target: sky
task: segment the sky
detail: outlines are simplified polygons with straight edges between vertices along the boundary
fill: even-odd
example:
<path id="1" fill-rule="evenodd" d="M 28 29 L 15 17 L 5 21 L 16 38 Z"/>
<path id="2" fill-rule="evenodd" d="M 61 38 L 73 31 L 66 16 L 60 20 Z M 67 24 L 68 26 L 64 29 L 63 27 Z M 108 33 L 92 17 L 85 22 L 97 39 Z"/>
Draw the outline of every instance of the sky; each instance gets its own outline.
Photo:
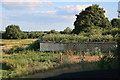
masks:
<path id="1" fill-rule="evenodd" d="M 74 15 L 78 14 L 87 7 L 91 6 L 93 4 L 97 4 L 101 7 L 106 11 L 105 16 L 108 17 L 109 20 L 112 20 L 113 18 L 117 18 L 118 14 L 117 12 L 118 8 L 118 1 L 120 0 L 115 0 L 114 2 L 109 0 L 99 1 L 100 0 L 96 1 L 92 0 L 91 1 L 87 0 L 82 1 L 76 0 L 78 1 L 73 0 L 70 1 L 64 0 L 60 2 L 61 1 L 55 1 L 53 0 L 49 1 L 29 0 L 18 0 L 20 1 L 14 0 L 2 0 L 4 1 L 0 2 L 0 26 L 3 26 L 0 29 L 0 31 L 5 31 L 5 28 L 9 25 L 13 24 L 15 25 L 19 25 L 21 30 L 24 31 L 48 31 L 53 30 L 53 29 L 58 31 L 62 31 L 66 28 L 69 27 L 73 29 L 74 29 L 74 25 L 73 25 L 76 18 L 76 16 Z"/>

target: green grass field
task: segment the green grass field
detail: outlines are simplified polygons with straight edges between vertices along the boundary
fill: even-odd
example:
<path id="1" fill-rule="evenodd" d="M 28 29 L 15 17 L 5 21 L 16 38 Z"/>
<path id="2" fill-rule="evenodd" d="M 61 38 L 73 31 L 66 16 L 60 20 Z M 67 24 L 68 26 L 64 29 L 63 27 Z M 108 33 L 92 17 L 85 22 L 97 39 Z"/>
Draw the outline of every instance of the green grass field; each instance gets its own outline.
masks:
<path id="1" fill-rule="evenodd" d="M 4 49 L 8 51 L 12 49 L 12 53 L 8 54 L 5 51 L 4 53 L 1 49 L 2 57 L 2 62 L 1 60 L 2 66 L 2 70 L 0 70 L 1 73 L 2 71 L 2 78 L 13 78 L 18 77 L 31 78 L 44 78 L 52 76 L 61 75 L 59 74 L 65 73 L 81 71 L 98 70 L 102 69 L 98 66 L 98 65 L 100 58 L 98 57 L 102 55 L 88 55 L 90 56 L 82 55 L 80 57 L 79 53 L 77 54 L 76 55 L 73 51 L 73 54 L 68 54 L 68 51 L 63 52 L 62 61 L 62 65 L 61 62 L 60 54 L 58 54 L 62 52 L 55 53 L 57 52 L 40 52 L 38 49 L 38 51 L 26 49 L 25 48 L 30 46 L 21 46 L 25 44 L 27 45 L 31 44 L 38 39 L 23 39 L 19 40 L 2 40 L 2 42 L 0 44 L 6 44 L 1 46 L 0 47 L 4 47 Z M 15 51 L 22 47 L 25 49 L 18 51 Z M 108 67 L 104 67 L 104 65 L 102 65 L 104 69 L 109 69 Z M 5 47 L 8 46 L 11 45 L 13 46 L 11 48 Z M 18 47 L 13 47 L 15 46 L 19 46 L 19 48 Z M 113 66 L 110 68 L 114 68 Z M 106 62 L 105 66 L 107 64 Z M 116 66 L 116 64 L 113 65 Z M 101 64 L 103 63 L 102 61 Z"/>

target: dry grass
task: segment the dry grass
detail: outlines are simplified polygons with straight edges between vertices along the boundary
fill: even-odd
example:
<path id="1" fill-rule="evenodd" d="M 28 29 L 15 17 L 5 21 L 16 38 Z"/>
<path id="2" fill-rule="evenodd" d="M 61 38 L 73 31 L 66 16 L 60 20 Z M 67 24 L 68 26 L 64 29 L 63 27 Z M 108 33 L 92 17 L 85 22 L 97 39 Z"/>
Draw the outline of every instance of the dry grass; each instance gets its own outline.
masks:
<path id="1" fill-rule="evenodd" d="M 4 50 L 8 49 L 6 50 L 10 49 L 15 46 L 20 46 L 25 48 L 26 47 L 33 42 L 39 39 L 23 39 L 19 40 L 11 39 L 1 39 L 0 42 L 0 44 L 4 44 L 1 46 L 0 45 L 0 49 L 6 49 Z"/>
<path id="2" fill-rule="evenodd" d="M 99 56 L 85 56 L 83 57 L 85 58 L 81 58 L 84 56 L 82 56 L 80 57 L 79 55 L 75 55 L 71 57 L 70 56 L 70 60 L 72 63 L 75 62 L 77 63 L 82 61 L 82 60 L 83 59 L 83 61 L 93 62 L 95 61 L 99 61 L 101 57 Z"/>
<path id="3" fill-rule="evenodd" d="M 94 70 L 94 68 L 95 64 L 88 63 L 84 65 L 84 66 L 80 64 L 71 65 L 70 67 L 70 65 L 68 66 L 56 69 L 49 70 L 44 72 L 38 73 L 24 77 L 22 78 L 43 78 L 55 76 L 65 73 L 76 72 L 80 71 L 84 71 L 88 69 L 90 70 Z M 66 59 L 71 63 L 79 63 L 81 60 L 79 55 L 75 55 L 71 56 L 68 57 L 67 55 L 68 58 Z M 93 62 L 91 61 L 95 62 L 93 61 L 98 61 L 100 59 L 99 56 L 85 56 L 84 61 Z"/>

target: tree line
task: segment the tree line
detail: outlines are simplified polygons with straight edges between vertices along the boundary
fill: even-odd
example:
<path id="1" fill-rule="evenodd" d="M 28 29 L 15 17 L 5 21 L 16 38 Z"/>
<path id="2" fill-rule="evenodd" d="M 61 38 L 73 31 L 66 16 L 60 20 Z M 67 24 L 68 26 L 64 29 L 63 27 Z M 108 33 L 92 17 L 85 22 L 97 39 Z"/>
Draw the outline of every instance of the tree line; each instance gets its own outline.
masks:
<path id="1" fill-rule="evenodd" d="M 9 25 L 6 27 L 6 31 L 4 32 L 2 32 L 2 38 L 5 39 L 21 39 L 34 38 L 38 38 L 44 36 L 46 34 L 75 34 L 80 35 L 84 34 L 85 35 L 86 33 L 86 36 L 98 34 L 103 35 L 112 34 L 114 36 L 120 34 L 120 19 L 116 18 L 113 18 L 110 22 L 106 16 L 105 18 L 104 12 L 105 14 L 105 10 L 104 9 L 99 7 L 99 5 L 93 5 L 86 8 L 86 9 L 81 11 L 78 15 L 74 15 L 76 16 L 77 16 L 77 17 L 74 23 L 75 28 L 72 30 L 71 28 L 67 27 L 64 31 L 60 31 L 60 32 L 54 30 L 41 32 L 42 31 L 33 31 L 31 32 L 21 31 L 19 26 L 17 25 Z"/>

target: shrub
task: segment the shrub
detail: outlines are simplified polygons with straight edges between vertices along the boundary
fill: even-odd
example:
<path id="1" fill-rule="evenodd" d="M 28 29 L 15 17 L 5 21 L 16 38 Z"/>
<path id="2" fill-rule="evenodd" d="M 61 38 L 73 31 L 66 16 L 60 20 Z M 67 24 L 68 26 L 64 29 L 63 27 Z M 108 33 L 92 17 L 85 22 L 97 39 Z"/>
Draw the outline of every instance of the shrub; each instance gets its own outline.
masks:
<path id="1" fill-rule="evenodd" d="M 28 37 L 27 33 L 23 33 L 22 35 L 22 39 L 27 39 Z"/>
<path id="2" fill-rule="evenodd" d="M 47 33 L 49 34 L 58 34 L 60 32 L 53 30 L 52 30 Z"/>
<path id="3" fill-rule="evenodd" d="M 36 40 L 36 41 L 32 43 L 28 48 L 27 46 L 27 49 L 34 50 L 39 50 L 40 48 L 40 40 Z"/>
<path id="4" fill-rule="evenodd" d="M 110 31 L 113 36 L 117 35 L 115 34 L 120 34 L 120 29 L 116 28 L 114 28 Z"/>
<path id="5" fill-rule="evenodd" d="M 63 30 L 65 31 L 61 31 L 61 34 L 71 34 L 72 30 L 72 29 L 68 27 L 65 29 Z"/>
<path id="6" fill-rule="evenodd" d="M 111 35 L 104 35 L 103 38 L 104 41 L 113 41 L 113 36 Z"/>
<path id="7" fill-rule="evenodd" d="M 24 48 L 23 47 L 15 46 L 9 50 L 8 51 L 4 50 L 3 51 L 7 54 L 19 53 L 19 52 L 24 50 Z"/>

